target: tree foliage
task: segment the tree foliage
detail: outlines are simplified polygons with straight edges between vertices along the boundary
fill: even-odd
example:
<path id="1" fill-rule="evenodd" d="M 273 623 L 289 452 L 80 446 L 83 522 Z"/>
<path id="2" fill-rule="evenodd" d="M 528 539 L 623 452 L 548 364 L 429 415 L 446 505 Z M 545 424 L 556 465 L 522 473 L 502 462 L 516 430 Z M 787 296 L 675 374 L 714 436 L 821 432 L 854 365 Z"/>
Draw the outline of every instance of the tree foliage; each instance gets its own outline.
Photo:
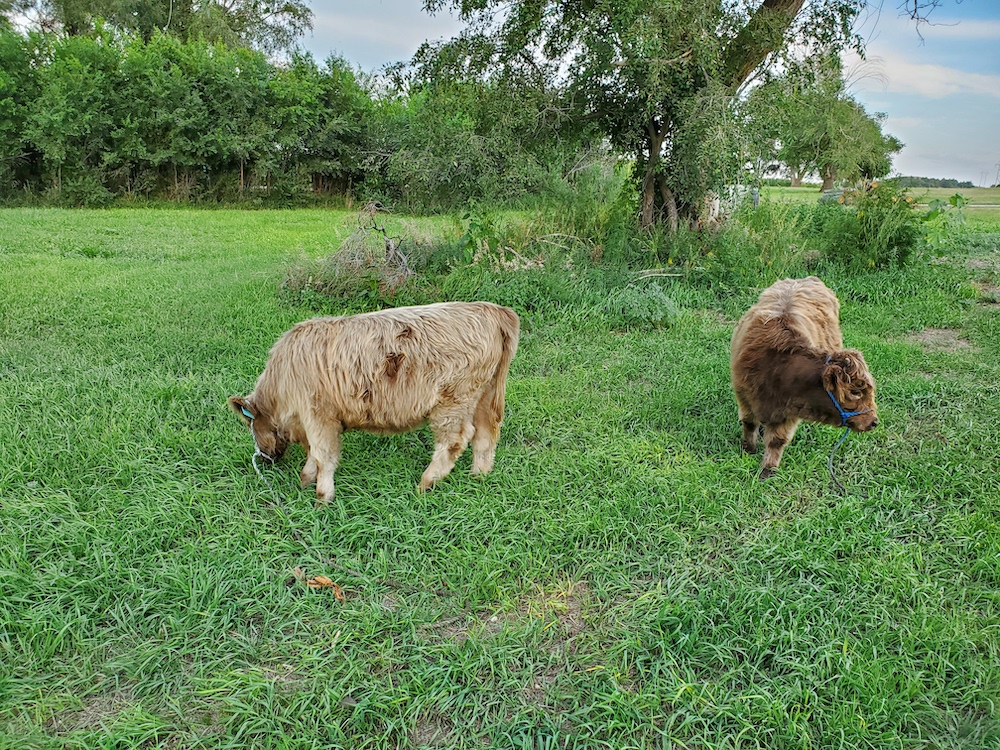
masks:
<path id="1" fill-rule="evenodd" d="M 296 56 L 286 65 L 273 65 L 260 52 L 201 41 L 186 42 L 156 33 L 148 44 L 139 39 L 121 41 L 116 35 L 74 36 L 20 35 L 9 31 L 0 33 L 0 137 L 0 172 L 9 179 L 0 184 L 0 192 L 27 190 L 70 203 L 95 203 L 120 195 L 157 195 L 180 199 L 202 197 L 243 199 L 263 195 L 306 193 L 311 189 L 341 189 L 362 179 L 366 123 L 373 103 L 349 66 L 337 57 L 319 67 L 309 55 Z"/>
<path id="2" fill-rule="evenodd" d="M 0 197 L 45 196 L 49 201 L 72 204 L 104 203 L 118 197 L 157 197 L 175 200 L 257 200 L 300 201 L 315 193 L 370 197 L 416 209 L 462 205 L 472 200 L 503 201 L 542 191 L 579 167 L 581 141 L 560 126 L 568 121 L 545 92 L 527 90 L 502 81 L 434 84 L 413 77 L 382 80 L 359 76 L 339 57 L 318 66 L 309 55 L 295 55 L 281 65 L 267 60 L 259 51 L 154 33 L 149 42 L 104 28 L 86 35 L 0 33 Z"/>
<path id="3" fill-rule="evenodd" d="M 425 1 L 428 11 L 450 5 L 472 24 L 458 45 L 477 38 L 491 41 L 466 48 L 490 52 L 492 66 L 500 69 L 533 66 L 563 82 L 569 99 L 581 108 L 584 118 L 595 123 L 616 150 L 633 155 L 642 199 L 641 214 L 644 225 L 661 216 L 676 224 L 678 214 L 692 216 L 707 189 L 723 180 L 717 148 L 730 148 L 719 140 L 731 123 L 730 98 L 766 58 L 782 51 L 790 39 L 834 47 L 858 43 L 849 28 L 862 0 L 766 0 L 762 3 L 748 0 L 694 0 L 680 4 L 671 0 L 625 0 L 613 3 L 584 0 L 523 0 L 505 5 L 507 11 L 498 22 L 493 18 L 500 0 Z M 442 54 L 452 54 L 454 45 L 441 45 Z"/>
<path id="4" fill-rule="evenodd" d="M 791 43 L 810 54 L 817 50 L 836 51 L 848 46 L 861 49 L 861 41 L 852 31 L 852 22 L 868 0 L 658 0 L 513 0 L 425 0 L 424 7 L 431 12 L 450 7 L 469 23 L 469 29 L 454 40 L 437 46 L 438 55 L 453 74 L 505 76 L 511 71 L 532 71 L 565 89 L 567 101 L 579 110 L 581 120 L 595 124 L 614 149 L 631 155 L 635 164 L 634 174 L 641 197 L 640 214 L 643 225 L 665 218 L 675 226 L 679 217 L 694 217 L 707 189 L 740 179 L 739 172 L 747 166 L 738 136 L 743 120 L 731 104 L 743 85 L 786 51 Z M 917 0 L 915 14 L 927 5 Z"/>
<path id="5" fill-rule="evenodd" d="M 764 134 L 772 145 L 771 157 L 787 167 L 795 179 L 810 173 L 818 173 L 823 180 L 822 190 L 829 189 L 837 177 L 851 181 L 883 177 L 891 171 L 891 157 L 904 146 L 898 139 L 882 132 L 883 114 L 869 115 L 861 104 L 848 93 L 839 56 L 828 54 L 789 63 L 781 74 L 772 77 L 750 93 L 746 107 L 752 114 L 755 129 Z"/>
<path id="6" fill-rule="evenodd" d="M 249 46 L 269 52 L 290 49 L 301 35 L 312 28 L 312 12 L 305 0 L 276 0 L 272 3 L 261 0 L 0 0 L 10 6 L 7 17 L 16 11 L 26 16 L 38 31 L 57 31 L 72 36 L 90 33 L 103 26 L 138 35 L 148 42 L 156 33 L 170 34 L 184 40 L 204 39 L 210 42 L 221 42 L 231 46 Z M 4 12 L 4 5 L 0 4 L 0 12 Z"/>

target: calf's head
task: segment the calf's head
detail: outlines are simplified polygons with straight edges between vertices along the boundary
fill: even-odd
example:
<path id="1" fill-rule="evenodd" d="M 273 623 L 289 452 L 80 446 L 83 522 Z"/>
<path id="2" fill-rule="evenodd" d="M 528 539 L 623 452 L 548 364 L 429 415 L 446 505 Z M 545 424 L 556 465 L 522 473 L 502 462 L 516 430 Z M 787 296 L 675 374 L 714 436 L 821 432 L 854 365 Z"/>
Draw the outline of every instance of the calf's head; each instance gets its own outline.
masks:
<path id="1" fill-rule="evenodd" d="M 875 401 L 875 382 L 860 351 L 848 349 L 831 354 L 823 369 L 822 376 L 824 388 L 833 396 L 844 412 L 862 412 L 847 419 L 846 424 L 853 430 L 861 432 L 870 430 L 878 425 L 877 409 Z"/>
<path id="2" fill-rule="evenodd" d="M 234 411 L 249 427 L 257 447 L 266 458 L 272 461 L 277 461 L 284 455 L 289 443 L 288 435 L 276 425 L 271 417 L 267 412 L 262 410 L 252 402 L 252 397 L 239 397 L 235 396 L 228 399 L 228 403 Z"/>

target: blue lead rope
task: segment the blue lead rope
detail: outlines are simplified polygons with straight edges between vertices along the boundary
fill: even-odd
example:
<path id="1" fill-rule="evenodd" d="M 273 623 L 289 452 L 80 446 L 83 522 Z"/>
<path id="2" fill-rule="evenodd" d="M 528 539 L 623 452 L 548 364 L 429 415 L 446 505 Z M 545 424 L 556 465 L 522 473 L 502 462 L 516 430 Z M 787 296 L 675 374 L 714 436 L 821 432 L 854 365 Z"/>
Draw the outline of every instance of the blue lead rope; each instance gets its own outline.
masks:
<path id="1" fill-rule="evenodd" d="M 849 418 L 871 412 L 873 409 L 867 409 L 859 411 L 845 411 L 834 395 L 830 390 L 826 391 L 839 413 L 842 419 L 841 426 L 847 426 L 847 422 Z"/>
<path id="2" fill-rule="evenodd" d="M 845 431 L 832 450 L 828 459 L 828 466 L 831 479 L 841 492 L 845 493 L 846 491 L 842 484 L 836 478 L 833 467 L 833 459 L 836 452 L 849 436 L 851 431 L 847 424 L 849 418 L 871 412 L 872 408 L 859 411 L 846 411 L 838 401 L 830 389 L 826 391 L 842 418 L 841 426 L 845 427 Z M 832 359 L 828 356 L 826 362 L 829 363 Z"/>
<path id="3" fill-rule="evenodd" d="M 843 495 L 846 491 L 842 484 L 838 481 L 835 475 L 833 465 L 833 459 L 836 452 L 847 439 L 850 435 L 851 431 L 848 426 L 833 448 L 828 458 L 828 466 L 831 478 L 832 481 Z"/>

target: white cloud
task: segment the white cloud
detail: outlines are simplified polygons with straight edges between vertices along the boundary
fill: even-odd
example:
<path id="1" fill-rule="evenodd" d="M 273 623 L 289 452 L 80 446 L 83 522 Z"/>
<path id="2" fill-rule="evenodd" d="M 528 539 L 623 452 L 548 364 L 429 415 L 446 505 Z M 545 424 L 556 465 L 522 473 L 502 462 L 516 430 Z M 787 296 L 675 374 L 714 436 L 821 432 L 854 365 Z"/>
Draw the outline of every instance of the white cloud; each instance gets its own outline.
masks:
<path id="1" fill-rule="evenodd" d="M 418 46 L 426 39 L 448 36 L 463 26 L 456 21 L 449 23 L 449 19 L 434 18 L 429 16 L 387 17 L 377 17 L 354 15 L 339 13 L 317 13 L 314 19 L 314 32 L 317 36 L 330 37 L 339 37 L 356 41 L 364 41 L 378 47 L 395 47 Z"/>
<path id="2" fill-rule="evenodd" d="M 397 0 L 375 3 L 353 3 L 342 0 L 318 0 L 314 5 L 313 33 L 303 40 L 305 46 L 322 58 L 332 50 L 342 54 L 350 61 L 370 70 L 391 61 L 408 60 L 425 40 L 433 40 L 455 36 L 464 25 L 447 13 L 432 16 L 422 11 L 419 4 Z"/>
<path id="3" fill-rule="evenodd" d="M 887 92 L 939 98 L 957 94 L 970 94 L 1000 98 L 1000 75 L 972 73 L 941 65 L 916 63 L 890 52 L 880 57 L 869 57 L 868 63 L 881 71 L 885 84 L 882 90 Z M 875 86 L 861 82 L 859 87 L 871 90 L 877 90 Z"/>
<path id="4" fill-rule="evenodd" d="M 934 15 L 930 23 L 920 25 L 918 30 L 927 39 L 936 38 L 961 39 L 971 40 L 976 39 L 983 40 L 996 39 L 1000 40 L 1000 20 L 987 20 L 967 19 L 963 20 L 938 18 Z"/>

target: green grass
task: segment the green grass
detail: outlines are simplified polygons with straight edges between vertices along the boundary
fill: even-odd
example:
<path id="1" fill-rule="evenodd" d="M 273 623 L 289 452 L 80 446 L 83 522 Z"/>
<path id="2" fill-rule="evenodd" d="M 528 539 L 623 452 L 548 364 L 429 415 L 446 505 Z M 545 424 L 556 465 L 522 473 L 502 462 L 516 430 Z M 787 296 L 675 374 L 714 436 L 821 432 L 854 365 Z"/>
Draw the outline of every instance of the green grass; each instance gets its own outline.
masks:
<path id="1" fill-rule="evenodd" d="M 759 458 L 741 455 L 728 375 L 728 340 L 733 323 L 759 290 L 718 293 L 683 278 L 659 279 L 683 312 L 668 329 L 645 331 L 601 328 L 569 308 L 528 315 L 511 375 L 506 420 L 494 472 L 482 482 L 470 479 L 468 454 L 441 485 L 423 496 L 413 490 L 431 452 L 426 430 L 392 438 L 350 433 L 331 506 L 314 511 L 311 492 L 297 489 L 300 450 L 266 473 L 286 499 L 287 521 L 251 468 L 252 443 L 224 400 L 250 390 L 277 335 L 313 311 L 284 302 L 277 287 L 290 264 L 329 253 L 352 228 L 353 216 L 326 211 L 17 210 L 0 210 L 0 746 L 14 748 L 292 748 L 501 747 L 528 748 L 980 748 L 1000 746 L 1000 417 L 1000 235 L 980 232 L 946 258 L 852 278 L 830 270 L 823 278 L 840 295 L 845 341 L 863 350 L 878 381 L 881 428 L 849 440 L 836 457 L 845 496 L 832 489 L 825 462 L 838 432 L 805 424 L 787 450 L 776 480 L 755 482 Z M 343 585 L 347 602 L 290 582 L 295 566 Z M 450 220 L 409 224 L 426 232 L 451 231 Z"/>
<path id="2" fill-rule="evenodd" d="M 945 188 L 911 188 L 910 193 L 921 206 L 925 207 L 934 199 L 946 200 L 958 192 L 971 203 L 963 211 L 969 226 L 975 229 L 986 229 L 990 231 L 998 231 L 995 227 L 1000 226 L 1000 188 L 949 189 Z M 821 194 L 816 186 L 796 187 L 768 186 L 762 189 L 762 194 L 766 199 L 797 205 L 812 205 L 817 202 Z"/>
<path id="3" fill-rule="evenodd" d="M 924 205 L 935 199 L 946 200 L 957 193 L 961 194 L 973 204 L 980 206 L 1000 206 L 1000 188 L 910 188 L 909 190 L 916 200 Z M 767 186 L 762 189 L 763 194 L 774 199 L 795 203 L 811 203 L 817 201 L 821 193 L 817 186 L 792 187 L 782 186 Z"/>

